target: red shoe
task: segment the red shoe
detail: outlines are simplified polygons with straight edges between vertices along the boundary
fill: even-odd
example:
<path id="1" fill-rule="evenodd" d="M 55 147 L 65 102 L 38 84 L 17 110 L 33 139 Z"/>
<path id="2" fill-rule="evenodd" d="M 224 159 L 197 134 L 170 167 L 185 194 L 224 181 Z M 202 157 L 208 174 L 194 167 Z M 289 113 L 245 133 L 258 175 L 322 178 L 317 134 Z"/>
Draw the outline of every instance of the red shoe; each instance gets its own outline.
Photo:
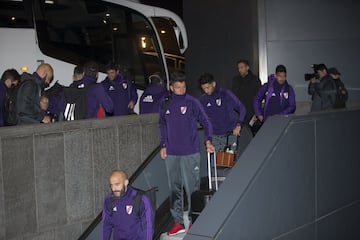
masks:
<path id="1" fill-rule="evenodd" d="M 168 232 L 167 232 L 169 236 L 173 236 L 178 234 L 183 233 L 186 231 L 185 227 L 179 223 L 175 223 Z"/>

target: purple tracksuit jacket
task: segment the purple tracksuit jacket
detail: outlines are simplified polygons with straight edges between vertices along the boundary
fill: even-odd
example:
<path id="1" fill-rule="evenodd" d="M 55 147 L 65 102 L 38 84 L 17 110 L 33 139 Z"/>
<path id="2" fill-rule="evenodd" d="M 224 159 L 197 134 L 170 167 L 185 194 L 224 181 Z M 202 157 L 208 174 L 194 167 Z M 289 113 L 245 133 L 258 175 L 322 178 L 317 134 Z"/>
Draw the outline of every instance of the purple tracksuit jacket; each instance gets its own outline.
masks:
<path id="1" fill-rule="evenodd" d="M 158 113 L 161 100 L 162 99 L 166 96 L 168 95 L 167 89 L 162 86 L 162 85 L 155 83 L 148 85 L 144 92 L 140 98 L 139 104 L 140 110 L 140 114 L 153 113 Z"/>
<path id="2" fill-rule="evenodd" d="M 114 109 L 113 114 L 114 116 L 118 116 L 127 115 L 131 113 L 131 111 L 128 107 L 129 102 L 132 101 L 136 104 L 138 97 L 136 90 L 136 88 L 132 82 L 127 80 L 120 74 L 118 74 L 116 78 L 113 80 L 106 78 L 101 82 L 105 90 L 108 95 L 112 100 L 114 104 Z"/>
<path id="3" fill-rule="evenodd" d="M 270 75 L 267 83 L 262 86 L 259 90 L 254 99 L 254 109 L 256 116 L 263 115 L 265 120 L 270 116 L 279 114 L 280 115 L 284 115 L 294 113 L 296 109 L 295 93 L 291 85 L 290 86 L 286 80 L 284 84 L 279 84 L 274 77 L 274 75 Z M 262 102 L 264 98 L 265 100 L 264 108 L 262 106 Z"/>
<path id="4" fill-rule="evenodd" d="M 204 127 L 204 140 L 212 140 L 213 129 L 208 117 L 205 112 L 199 100 L 187 94 L 181 95 L 171 94 L 168 101 L 164 100 L 161 102 L 160 109 L 159 128 L 160 126 L 160 144 L 162 148 L 166 147 L 168 155 L 173 155 L 182 156 L 194 154 L 200 151 L 200 145 L 197 131 L 198 127 L 198 121 Z"/>
<path id="5" fill-rule="evenodd" d="M 224 135 L 231 131 L 235 128 L 237 124 L 243 125 L 246 114 L 246 110 L 244 105 L 240 101 L 230 90 L 218 87 L 216 87 L 214 91 L 211 95 L 204 94 L 200 97 L 200 101 L 206 112 L 208 116 L 213 127 L 214 134 L 219 135 Z M 236 118 L 234 111 L 238 112 L 238 118 Z"/>
<path id="6" fill-rule="evenodd" d="M 97 112 L 100 105 L 103 107 L 106 112 L 112 112 L 113 110 L 113 103 L 111 99 L 106 93 L 102 85 L 95 82 L 97 80 L 87 76 L 85 76 L 79 81 L 74 82 L 69 86 L 75 86 L 78 88 L 83 88 L 89 85 L 89 84 L 93 84 L 87 89 L 87 118 L 97 118 Z"/>
<path id="7" fill-rule="evenodd" d="M 134 208 L 134 198 L 138 192 L 128 185 L 127 191 L 119 198 L 111 201 L 112 193 L 109 193 L 106 197 L 104 203 L 102 217 L 102 227 L 101 240 L 110 240 L 111 233 L 113 232 L 113 240 L 152 240 L 153 236 L 153 211 L 149 200 L 144 194 L 142 197 L 140 207 L 140 218 L 137 214 Z"/>

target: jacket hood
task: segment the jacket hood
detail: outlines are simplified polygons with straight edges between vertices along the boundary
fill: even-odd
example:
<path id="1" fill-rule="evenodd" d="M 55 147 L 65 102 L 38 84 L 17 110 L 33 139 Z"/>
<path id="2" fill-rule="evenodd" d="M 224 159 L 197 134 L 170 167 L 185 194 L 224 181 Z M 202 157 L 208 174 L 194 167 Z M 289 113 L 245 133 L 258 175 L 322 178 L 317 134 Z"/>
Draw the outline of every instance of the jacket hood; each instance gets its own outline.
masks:
<path id="1" fill-rule="evenodd" d="M 71 85 L 78 88 L 83 88 L 88 85 L 92 83 L 96 83 L 96 79 L 93 78 L 88 76 L 84 76 L 81 80 L 78 81 L 74 81 Z"/>

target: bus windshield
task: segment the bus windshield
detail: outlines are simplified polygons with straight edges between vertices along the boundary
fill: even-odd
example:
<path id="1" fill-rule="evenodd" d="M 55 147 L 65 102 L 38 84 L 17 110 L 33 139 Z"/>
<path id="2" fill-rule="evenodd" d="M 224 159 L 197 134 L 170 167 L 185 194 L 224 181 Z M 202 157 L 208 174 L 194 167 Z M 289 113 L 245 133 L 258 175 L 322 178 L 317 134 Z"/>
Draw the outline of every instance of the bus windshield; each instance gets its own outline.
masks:
<path id="1" fill-rule="evenodd" d="M 43 62 L 49 62 L 55 68 L 55 78 L 66 85 L 71 81 L 72 69 L 74 65 L 82 64 L 88 61 L 93 60 L 100 64 L 100 72 L 105 72 L 106 66 L 112 63 L 116 63 L 120 66 L 120 70 L 128 79 L 133 81 L 138 89 L 144 89 L 148 83 L 148 77 L 156 72 L 166 79 L 169 71 L 183 69 L 185 60 L 180 50 L 179 39 L 175 32 L 176 23 L 166 16 L 159 17 L 143 15 L 152 7 L 129 1 L 75 0 L 65 0 L 57 1 L 41 0 L 37 1 L 25 0 L 23 1 L 0 1 L 1 7 L 0 12 L 1 44 L 0 48 L 1 52 L 15 53 L 21 49 L 23 55 L 21 59 L 11 58 L 1 60 L 1 66 L 14 67 L 19 70 L 24 65 L 32 67 L 28 70 L 34 70 L 34 65 Z M 163 9 L 156 9 L 164 15 L 173 13 Z M 26 29 L 33 30 L 36 37 L 32 38 Z M 26 41 L 26 46 L 22 43 Z"/>

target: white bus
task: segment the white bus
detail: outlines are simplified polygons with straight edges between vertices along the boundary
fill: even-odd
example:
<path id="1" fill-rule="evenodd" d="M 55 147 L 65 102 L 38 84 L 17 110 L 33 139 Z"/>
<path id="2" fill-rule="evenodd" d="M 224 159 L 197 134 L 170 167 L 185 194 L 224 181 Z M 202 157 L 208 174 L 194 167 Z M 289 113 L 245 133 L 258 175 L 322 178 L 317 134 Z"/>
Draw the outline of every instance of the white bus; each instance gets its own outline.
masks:
<path id="1" fill-rule="evenodd" d="M 60 84 L 67 85 L 71 83 L 74 66 L 90 60 L 94 60 L 99 63 L 101 72 L 105 72 L 105 66 L 111 62 L 117 62 L 125 73 L 130 73 L 138 89 L 142 89 L 148 84 L 148 77 L 155 72 L 159 72 L 167 79 L 171 70 L 184 68 L 184 59 L 183 54 L 188 44 L 185 27 L 181 19 L 173 12 L 160 8 L 141 4 L 137 1 L 119 0 L 27 0 L 20 1 L 0 0 L 0 73 L 9 68 L 14 68 L 20 72 L 24 71 L 33 72 L 40 63 L 46 62 L 52 65 L 55 73 L 54 82 L 58 80 Z M 97 81 L 102 81 L 106 75 L 102 74 Z"/>

